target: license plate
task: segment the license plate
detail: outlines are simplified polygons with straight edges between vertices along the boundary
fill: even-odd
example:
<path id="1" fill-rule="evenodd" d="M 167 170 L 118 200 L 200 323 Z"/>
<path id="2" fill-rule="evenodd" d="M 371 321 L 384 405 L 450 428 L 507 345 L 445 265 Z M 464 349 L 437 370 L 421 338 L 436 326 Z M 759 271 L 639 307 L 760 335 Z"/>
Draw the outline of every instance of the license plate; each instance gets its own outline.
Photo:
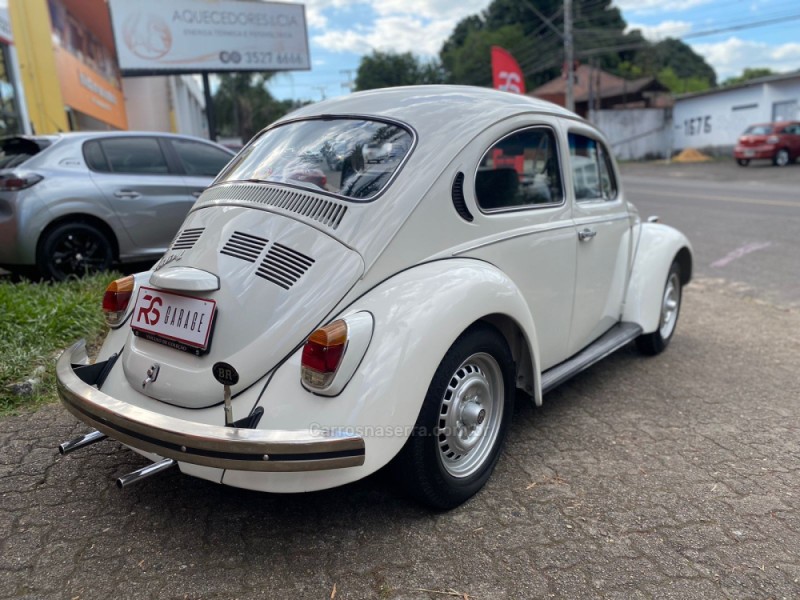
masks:
<path id="1" fill-rule="evenodd" d="M 755 151 L 753 150 L 745 150 L 744 154 L 745 154 L 746 157 L 752 157 L 755 155 Z"/>
<path id="2" fill-rule="evenodd" d="M 131 325 L 134 335 L 184 351 L 199 355 L 207 351 L 215 315 L 216 303 L 212 300 L 192 297 L 143 286 L 139 291 L 132 315 Z"/>

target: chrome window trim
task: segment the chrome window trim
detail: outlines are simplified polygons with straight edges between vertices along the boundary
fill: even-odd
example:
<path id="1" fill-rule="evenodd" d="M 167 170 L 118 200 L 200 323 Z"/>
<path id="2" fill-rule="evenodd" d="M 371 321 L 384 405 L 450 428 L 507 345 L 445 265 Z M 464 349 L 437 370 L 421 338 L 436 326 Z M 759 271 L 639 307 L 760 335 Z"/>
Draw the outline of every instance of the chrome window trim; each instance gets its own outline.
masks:
<path id="1" fill-rule="evenodd" d="M 556 129 L 552 125 L 543 123 L 535 125 L 527 125 L 506 134 L 496 140 L 482 153 L 473 173 L 472 189 L 475 200 L 475 204 L 480 214 L 485 215 L 493 215 L 507 213 L 563 207 L 566 203 L 566 190 L 564 186 L 565 183 L 561 150 Z M 561 179 L 562 198 L 561 202 L 557 203 L 521 205 L 517 207 L 490 209 L 483 209 L 478 201 L 477 192 L 475 186 L 477 175 L 481 163 L 490 150 L 507 138 L 530 129 L 547 129 L 552 133 L 554 142 L 556 146 L 556 155 L 558 159 L 559 175 Z"/>
<path id="2" fill-rule="evenodd" d="M 412 139 L 411 144 L 406 154 L 384 186 L 375 195 L 362 199 L 358 199 L 325 190 L 320 190 L 300 185 L 266 180 L 229 180 L 221 181 L 220 178 L 230 169 L 233 158 L 208 187 L 230 183 L 266 183 L 276 185 L 283 185 L 326 195 L 355 204 L 366 204 L 378 199 L 390 188 L 406 165 L 410 157 L 416 149 L 418 141 L 417 131 L 410 125 L 400 120 L 379 116 L 360 114 L 325 114 L 305 117 L 298 117 L 277 122 L 262 130 L 249 141 L 236 155 L 237 156 L 270 131 L 279 127 L 299 122 L 319 120 L 327 121 L 334 120 L 361 120 L 377 122 L 394 125 L 403 129 L 410 134 Z"/>

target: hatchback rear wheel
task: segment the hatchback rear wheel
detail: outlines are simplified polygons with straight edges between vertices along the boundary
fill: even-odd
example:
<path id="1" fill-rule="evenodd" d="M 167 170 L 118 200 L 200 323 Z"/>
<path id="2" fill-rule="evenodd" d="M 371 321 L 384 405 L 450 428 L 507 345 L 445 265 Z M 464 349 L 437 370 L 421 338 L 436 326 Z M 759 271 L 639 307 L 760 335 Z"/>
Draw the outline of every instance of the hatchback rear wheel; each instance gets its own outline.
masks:
<path id="1" fill-rule="evenodd" d="M 61 224 L 46 233 L 39 246 L 37 257 L 37 267 L 43 276 L 56 280 L 64 280 L 70 277 L 81 276 L 109 269 L 113 261 L 113 251 L 111 243 L 107 236 L 97 227 L 88 223 L 75 222 Z"/>

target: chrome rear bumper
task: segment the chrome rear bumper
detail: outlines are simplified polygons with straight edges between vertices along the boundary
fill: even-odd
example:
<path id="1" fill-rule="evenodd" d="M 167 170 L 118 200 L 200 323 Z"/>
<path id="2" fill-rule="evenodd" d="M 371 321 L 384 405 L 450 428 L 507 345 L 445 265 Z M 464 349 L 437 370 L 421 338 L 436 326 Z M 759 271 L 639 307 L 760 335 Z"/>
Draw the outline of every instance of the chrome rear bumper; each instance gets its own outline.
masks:
<path id="1" fill-rule="evenodd" d="M 74 371 L 86 361 L 85 343 L 81 340 L 64 352 L 58 360 L 56 370 L 58 395 L 66 408 L 81 421 L 123 444 L 181 462 L 219 468 L 246 471 L 289 472 L 327 470 L 363 465 L 365 457 L 364 439 L 358 436 L 333 435 L 307 430 L 260 430 L 209 425 L 167 416 L 131 405 L 110 396 L 83 381 Z"/>

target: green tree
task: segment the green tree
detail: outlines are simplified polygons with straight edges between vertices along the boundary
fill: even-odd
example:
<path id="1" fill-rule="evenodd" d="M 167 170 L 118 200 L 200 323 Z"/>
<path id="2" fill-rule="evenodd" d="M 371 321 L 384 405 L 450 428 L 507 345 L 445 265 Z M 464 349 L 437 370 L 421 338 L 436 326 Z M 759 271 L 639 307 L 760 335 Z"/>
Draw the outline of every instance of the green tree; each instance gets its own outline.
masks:
<path id="1" fill-rule="evenodd" d="M 709 81 L 702 77 L 696 76 L 682 77 L 676 73 L 674 69 L 670 66 L 660 70 L 657 75 L 657 79 L 672 92 L 676 94 L 706 91 L 710 86 Z"/>
<path id="2" fill-rule="evenodd" d="M 494 44 L 504 47 L 517 59 L 526 77 L 527 89 L 533 88 L 560 75 L 563 62 L 563 40 L 559 34 L 563 29 L 563 0 L 495 0 L 480 14 L 470 16 L 459 22 L 439 53 L 448 82 L 490 85 L 492 78 L 488 48 Z M 611 0 L 574 0 L 574 34 L 576 59 L 624 76 L 657 76 L 660 71 L 670 66 L 681 79 L 700 78 L 714 86 L 716 79 L 713 70 L 685 44 L 677 40 L 665 40 L 656 44 L 648 42 L 637 29 L 626 33 L 627 24 Z M 550 19 L 549 25 L 542 17 Z"/>
<path id="3" fill-rule="evenodd" d="M 643 75 L 656 76 L 660 82 L 675 92 L 684 91 L 671 88 L 672 74 L 680 80 L 693 81 L 692 87 L 699 88 L 685 91 L 700 91 L 716 86 L 716 75 L 712 67 L 708 65 L 702 57 L 697 54 L 687 45 L 679 40 L 668 38 L 657 43 L 644 46 L 636 52 L 633 63 L 639 67 Z M 666 73 L 665 68 L 672 71 Z"/>
<path id="4" fill-rule="evenodd" d="M 768 76 L 775 75 L 775 72 L 768 68 L 745 68 L 741 75 L 726 79 L 722 84 L 724 86 L 728 86 L 740 84 L 750 80 Z"/>
<path id="5" fill-rule="evenodd" d="M 213 99 L 217 127 L 219 135 L 239 137 L 246 142 L 262 129 L 300 105 L 294 101 L 277 101 L 266 88 L 266 84 L 275 73 L 231 73 L 219 75 L 220 82 Z"/>
<path id="6" fill-rule="evenodd" d="M 376 50 L 369 55 L 362 56 L 355 79 L 355 90 L 360 91 L 379 88 L 412 85 L 443 83 L 441 68 L 437 62 L 425 62 L 410 53 L 381 52 Z"/>

